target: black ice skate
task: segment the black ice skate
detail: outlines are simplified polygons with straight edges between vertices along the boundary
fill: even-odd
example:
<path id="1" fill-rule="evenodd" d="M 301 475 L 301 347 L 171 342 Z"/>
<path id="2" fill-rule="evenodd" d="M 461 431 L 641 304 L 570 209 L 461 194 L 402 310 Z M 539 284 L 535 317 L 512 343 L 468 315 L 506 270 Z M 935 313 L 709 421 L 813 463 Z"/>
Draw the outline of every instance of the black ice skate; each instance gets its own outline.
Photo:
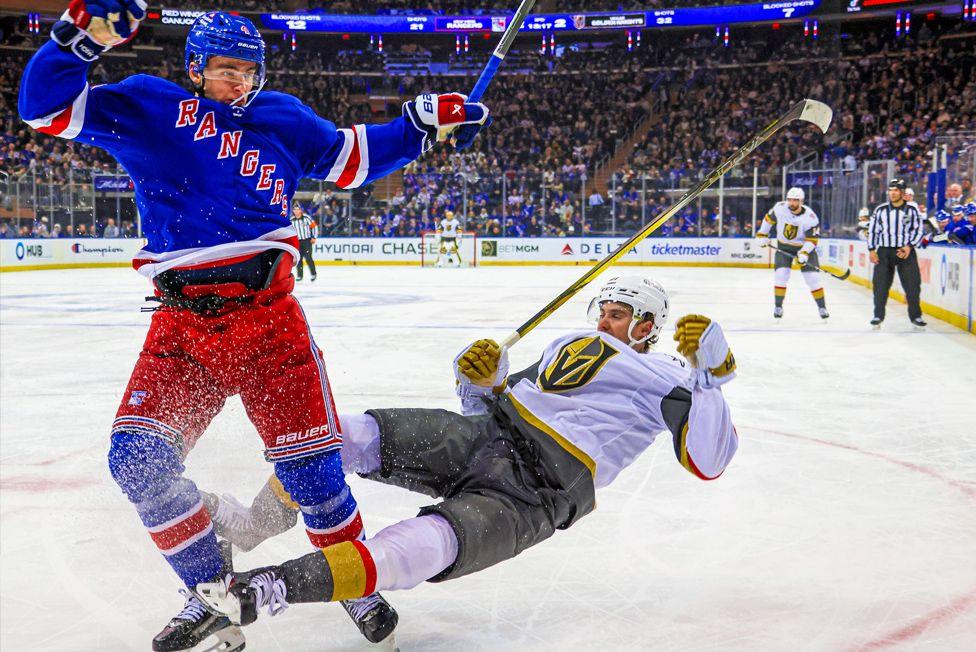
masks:
<path id="1" fill-rule="evenodd" d="M 924 330 L 927 325 L 927 323 L 920 317 L 912 320 L 911 321 L 914 330 L 919 331 Z"/>
<path id="2" fill-rule="evenodd" d="M 245 649 L 245 639 L 240 628 L 232 624 L 228 618 L 210 613 L 198 598 L 184 588 L 181 592 L 187 598 L 183 608 L 152 641 L 152 651 L 157 652 L 170 652 L 186 650 L 194 650 L 198 652 L 237 652 Z"/>
<path id="3" fill-rule="evenodd" d="M 819 308 L 819 314 L 822 320 L 826 320 L 830 317 L 829 313 L 826 308 Z"/>
<path id="4" fill-rule="evenodd" d="M 775 306 L 777 307 L 774 307 L 774 311 L 773 316 L 777 319 L 781 319 L 783 316 L 783 308 L 779 306 Z"/>
<path id="5" fill-rule="evenodd" d="M 352 600 L 341 601 L 342 605 L 366 639 L 372 643 L 378 643 L 388 638 L 393 632 L 398 622 L 398 615 L 392 606 L 377 592 L 363 598 Z"/>

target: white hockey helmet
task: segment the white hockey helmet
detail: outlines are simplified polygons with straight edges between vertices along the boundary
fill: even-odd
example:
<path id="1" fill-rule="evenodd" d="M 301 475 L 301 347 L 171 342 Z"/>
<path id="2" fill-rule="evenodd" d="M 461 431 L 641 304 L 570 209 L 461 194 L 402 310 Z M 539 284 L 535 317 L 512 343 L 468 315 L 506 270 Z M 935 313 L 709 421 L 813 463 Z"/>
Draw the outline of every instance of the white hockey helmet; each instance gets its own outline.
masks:
<path id="1" fill-rule="evenodd" d="M 805 193 L 801 188 L 797 187 L 791 187 L 788 191 L 786 195 L 786 199 L 799 199 L 802 203 L 805 199 Z"/>
<path id="2" fill-rule="evenodd" d="M 870 217 L 871 214 L 869 209 L 865 207 L 863 207 L 859 210 L 858 215 L 858 217 Z"/>
<path id="3" fill-rule="evenodd" d="M 633 311 L 633 319 L 627 333 L 630 346 L 648 341 L 652 344 L 656 343 L 660 332 L 667 321 L 669 308 L 669 300 L 666 290 L 656 281 L 638 276 L 621 276 L 609 279 L 591 301 L 587 313 L 588 319 L 593 323 L 598 323 L 600 318 L 600 306 L 606 302 L 622 303 L 631 307 Z M 648 335 L 639 339 L 634 338 L 633 329 L 637 324 L 648 319 L 653 319 L 653 327 Z"/>
<path id="4" fill-rule="evenodd" d="M 906 187 L 904 191 L 903 192 L 904 195 L 914 197 L 915 193 L 914 189 L 910 187 Z"/>

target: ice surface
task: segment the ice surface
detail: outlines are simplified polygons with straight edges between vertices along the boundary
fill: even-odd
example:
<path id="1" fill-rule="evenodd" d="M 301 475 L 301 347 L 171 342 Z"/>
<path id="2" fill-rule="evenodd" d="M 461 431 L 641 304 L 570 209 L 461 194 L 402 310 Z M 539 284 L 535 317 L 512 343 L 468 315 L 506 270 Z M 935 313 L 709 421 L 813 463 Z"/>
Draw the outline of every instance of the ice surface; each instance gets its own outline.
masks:
<path id="1" fill-rule="evenodd" d="M 794 274 L 782 323 L 773 322 L 771 270 L 648 268 L 673 294 L 672 322 L 687 312 L 703 312 L 723 322 L 739 363 L 739 377 L 726 391 L 741 440 L 740 452 L 724 476 L 708 484 L 689 475 L 675 462 L 669 439 L 660 440 L 599 497 L 596 513 L 518 558 L 472 577 L 387 595 L 401 613 L 399 644 L 405 650 L 825 650 L 888 649 L 973 650 L 976 631 L 976 338 L 935 320 L 927 333 L 911 333 L 903 304 L 892 304 L 883 332 L 871 332 L 869 293 L 849 283 L 825 281 L 832 320 L 822 325 L 804 283 Z M 106 470 L 107 435 L 150 317 L 138 311 L 148 287 L 132 270 L 37 271 L 0 275 L 0 581 L 0 646 L 4 651 L 147 650 L 150 639 L 182 605 L 177 582 Z M 325 353 L 340 412 L 390 406 L 455 407 L 450 361 L 462 344 L 481 336 L 503 337 L 583 272 L 581 268 L 506 268 L 450 269 L 327 267 L 297 291 Z M 271 471 L 239 401 L 233 398 L 188 458 L 188 474 L 203 487 L 250 499 Z M 355 650 L 367 647 L 338 605 L 300 605 L 248 628 L 248 650 Z M 370 532 L 412 514 L 429 499 L 352 477 Z M 587 298 L 581 295 L 512 350 L 513 370 L 534 362 L 547 340 L 582 324 Z M 306 553 L 306 535 L 298 528 L 238 558 L 243 568 Z M 661 350 L 674 351 L 667 327 Z"/>

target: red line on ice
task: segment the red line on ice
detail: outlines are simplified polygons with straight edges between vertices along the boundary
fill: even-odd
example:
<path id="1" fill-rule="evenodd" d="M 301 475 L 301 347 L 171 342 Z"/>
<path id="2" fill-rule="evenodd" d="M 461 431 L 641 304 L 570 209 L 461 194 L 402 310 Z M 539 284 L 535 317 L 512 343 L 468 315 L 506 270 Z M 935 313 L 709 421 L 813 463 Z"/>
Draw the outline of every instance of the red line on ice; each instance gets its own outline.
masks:
<path id="1" fill-rule="evenodd" d="M 976 605 L 976 590 L 957 599 L 949 605 L 934 610 L 907 625 L 866 643 L 857 646 L 851 649 L 857 652 L 880 649 L 909 641 L 921 635 L 930 628 L 949 621 Z M 847 450 L 885 461 L 936 479 L 960 491 L 969 498 L 976 499 L 976 487 L 961 481 L 947 477 L 932 469 L 918 464 L 897 459 L 884 454 L 863 449 L 852 445 L 834 442 L 817 438 L 758 427 L 752 429 L 780 436 Z"/>

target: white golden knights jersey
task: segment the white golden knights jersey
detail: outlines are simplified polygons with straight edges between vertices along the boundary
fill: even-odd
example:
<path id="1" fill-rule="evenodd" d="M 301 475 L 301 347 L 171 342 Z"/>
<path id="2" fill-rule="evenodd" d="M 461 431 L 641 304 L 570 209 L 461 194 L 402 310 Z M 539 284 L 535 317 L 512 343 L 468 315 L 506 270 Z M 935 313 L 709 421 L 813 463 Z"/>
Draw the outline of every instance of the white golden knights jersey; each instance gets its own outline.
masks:
<path id="1" fill-rule="evenodd" d="M 777 239 L 780 244 L 801 248 L 808 252 L 816 248 L 820 234 L 820 224 L 819 219 L 815 212 L 805 205 L 801 205 L 801 211 L 798 215 L 792 212 L 784 200 L 775 204 L 765 216 L 757 237 L 768 237 L 772 227 L 775 225 L 777 230 Z"/>
<path id="2" fill-rule="evenodd" d="M 455 218 L 448 219 L 444 217 L 440 222 L 439 226 L 440 236 L 443 239 L 448 238 L 452 239 L 460 237 L 460 230 L 461 226 L 459 220 Z"/>
<path id="3" fill-rule="evenodd" d="M 714 479 L 722 473 L 736 452 L 738 439 L 731 420 L 729 409 L 719 388 L 705 389 L 693 385 L 688 363 L 672 356 L 658 353 L 640 354 L 612 336 L 594 331 L 580 331 L 557 339 L 546 348 L 538 367 L 538 373 L 523 377 L 508 389 L 508 397 L 525 420 L 552 437 L 590 469 L 597 488 L 609 485 L 619 473 L 653 443 L 660 432 L 671 431 L 676 456 L 685 468 L 702 479 Z"/>

